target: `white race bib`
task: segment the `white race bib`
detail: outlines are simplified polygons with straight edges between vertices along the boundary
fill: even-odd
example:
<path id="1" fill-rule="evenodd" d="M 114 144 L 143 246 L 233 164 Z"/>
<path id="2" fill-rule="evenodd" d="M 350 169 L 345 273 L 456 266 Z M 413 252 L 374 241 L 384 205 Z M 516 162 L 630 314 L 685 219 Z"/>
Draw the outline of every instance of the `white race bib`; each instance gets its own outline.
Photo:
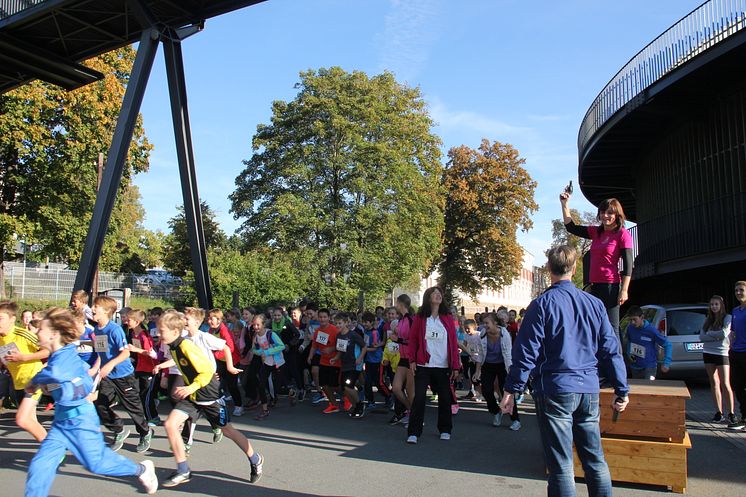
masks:
<path id="1" fill-rule="evenodd" d="M 109 351 L 108 342 L 108 335 L 95 335 L 94 348 L 95 352 L 100 353 L 106 353 Z"/>
<path id="2" fill-rule="evenodd" d="M 318 332 L 316 339 L 316 342 L 322 345 L 326 345 L 328 344 L 329 336 L 327 333 L 322 332 Z"/>
<path id="3" fill-rule="evenodd" d="M 142 349 L 142 344 L 140 340 L 136 338 L 133 338 L 132 341 L 132 345 L 137 348 Z"/>
<path id="4" fill-rule="evenodd" d="M 631 343 L 631 355 L 634 356 L 644 359 L 646 356 L 646 348 L 641 345 L 635 343 Z"/>
<path id="5" fill-rule="evenodd" d="M 395 342 L 391 342 L 390 340 L 387 345 L 388 350 L 392 353 L 396 353 L 399 352 L 399 344 Z"/>
<path id="6" fill-rule="evenodd" d="M 445 339 L 445 332 L 435 327 L 432 327 L 426 330 L 426 340 L 431 341 L 441 341 Z"/>
<path id="7" fill-rule="evenodd" d="M 342 352 L 346 352 L 349 341 L 348 339 L 342 339 L 338 338 L 336 342 L 336 348 L 337 350 Z"/>

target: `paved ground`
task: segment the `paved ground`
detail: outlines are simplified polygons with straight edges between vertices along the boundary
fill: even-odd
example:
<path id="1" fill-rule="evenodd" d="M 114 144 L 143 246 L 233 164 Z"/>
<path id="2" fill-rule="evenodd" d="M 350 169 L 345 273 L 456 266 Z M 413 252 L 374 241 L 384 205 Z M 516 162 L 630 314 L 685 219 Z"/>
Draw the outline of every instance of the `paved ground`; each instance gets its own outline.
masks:
<path id="1" fill-rule="evenodd" d="M 468 403 L 456 418 L 452 441 L 444 443 L 438 439 L 435 427 L 436 409 L 428 408 L 425 431 L 418 446 L 406 446 L 404 428 L 388 426 L 389 413 L 371 414 L 361 420 L 352 420 L 341 414 L 322 415 L 319 408 L 306 403 L 291 408 L 282 402 L 267 420 L 258 422 L 248 415 L 233 421 L 266 457 L 265 476 L 254 486 L 248 483 L 248 462 L 228 439 L 216 445 L 210 444 L 211 434 L 206 426 L 200 425 L 190 461 L 193 472 L 192 482 L 176 488 L 159 490 L 160 495 L 303 497 L 320 496 L 427 496 L 537 496 L 546 494 L 543 465 L 533 407 L 529 401 L 522 410 L 523 429 L 513 433 L 506 427 L 494 428 L 483 404 Z M 686 494 L 699 497 L 746 495 L 746 433 L 729 433 L 720 425 L 708 424 L 713 412 L 707 386 L 692 387 L 693 398 L 688 404 L 687 422 L 693 446 L 689 454 L 689 483 Z M 5 412 L 0 419 L 0 497 L 22 495 L 26 469 L 38 446 L 13 426 L 12 412 Z M 142 491 L 133 479 L 102 478 L 88 473 L 69 455 L 60 469 L 51 494 L 59 497 L 116 496 L 133 495 Z M 154 461 L 160 478 L 166 478 L 174 466 L 163 429 L 159 428 L 149 456 Z M 614 495 L 626 497 L 672 495 L 666 488 L 615 484 Z M 134 452 L 136 439 L 132 437 L 121 453 L 137 460 L 142 458 Z M 579 496 L 587 495 L 584 484 L 578 483 Z"/>

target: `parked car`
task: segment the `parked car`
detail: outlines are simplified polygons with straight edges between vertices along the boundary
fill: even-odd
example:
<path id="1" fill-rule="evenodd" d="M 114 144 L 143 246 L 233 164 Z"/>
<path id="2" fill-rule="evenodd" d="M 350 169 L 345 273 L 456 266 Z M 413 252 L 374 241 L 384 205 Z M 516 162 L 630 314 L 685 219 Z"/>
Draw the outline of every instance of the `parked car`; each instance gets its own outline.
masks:
<path id="1" fill-rule="evenodd" d="M 644 318 L 669 339 L 672 345 L 672 362 L 668 373 L 659 372 L 658 377 L 662 379 L 669 378 L 706 378 L 702 355 L 703 344 L 699 339 L 699 333 L 704 323 L 708 309 L 708 304 L 703 303 L 695 304 L 677 304 L 647 305 L 641 306 L 644 312 Z M 626 351 L 626 332 L 627 322 L 625 318 L 620 325 L 622 340 Z M 663 352 L 660 348 L 659 353 L 659 363 L 663 361 Z"/>

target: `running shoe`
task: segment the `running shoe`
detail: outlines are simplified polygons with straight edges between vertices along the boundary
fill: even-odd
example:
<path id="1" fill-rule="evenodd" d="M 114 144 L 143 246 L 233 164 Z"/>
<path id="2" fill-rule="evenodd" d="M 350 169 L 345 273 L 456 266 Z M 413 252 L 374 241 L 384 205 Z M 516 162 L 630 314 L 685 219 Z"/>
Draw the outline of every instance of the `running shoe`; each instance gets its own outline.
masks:
<path id="1" fill-rule="evenodd" d="M 158 486 L 158 480 L 155 471 L 153 462 L 149 460 L 144 460 L 141 464 L 146 470 L 138 477 L 143 486 L 146 493 L 150 495 L 154 494 L 157 490 Z"/>
<path id="2" fill-rule="evenodd" d="M 259 455 L 259 460 L 257 464 L 251 463 L 250 483 L 254 483 L 258 481 L 261 477 L 263 472 L 263 467 L 264 459 L 262 455 Z"/>
<path id="3" fill-rule="evenodd" d="M 219 443 L 223 438 L 223 433 L 222 429 L 218 428 L 212 429 L 213 433 L 213 439 L 212 443 Z"/>
<path id="4" fill-rule="evenodd" d="M 338 406 L 333 404 L 330 404 L 321 412 L 325 414 L 336 413 L 340 411 L 340 410 Z"/>
<path id="5" fill-rule="evenodd" d="M 187 457 L 189 457 L 192 446 L 193 445 L 189 443 L 185 443 L 184 446 L 185 452 Z"/>
<path id="6" fill-rule="evenodd" d="M 262 410 L 256 415 L 254 419 L 256 420 L 260 420 L 260 421 L 265 419 L 269 416 L 270 412 L 269 410 Z"/>
<path id="7" fill-rule="evenodd" d="M 344 399 L 344 410 L 349 412 L 352 407 L 352 404 L 350 400 L 346 397 Z"/>
<path id="8" fill-rule="evenodd" d="M 349 416 L 354 419 L 359 419 L 364 417 L 365 413 L 365 409 L 364 405 L 361 401 L 360 403 L 358 403 L 354 410 L 350 411 Z"/>
<path id="9" fill-rule="evenodd" d="M 389 419 L 389 424 L 393 426 L 401 422 L 401 421 L 404 416 L 403 414 L 401 415 L 394 414 L 390 420 Z"/>
<path id="10" fill-rule="evenodd" d="M 728 414 L 728 423 L 727 428 L 733 430 L 739 430 L 743 429 L 746 425 L 743 419 L 736 419 L 735 414 Z"/>
<path id="11" fill-rule="evenodd" d="M 298 396 L 298 400 L 299 402 L 303 402 L 305 399 L 306 394 L 306 390 L 302 388 L 299 391 Z"/>
<path id="12" fill-rule="evenodd" d="M 236 406 L 233 411 L 232 414 L 234 416 L 239 417 L 237 416 L 242 416 L 244 413 L 244 407 L 242 406 Z"/>
<path id="13" fill-rule="evenodd" d="M 406 443 L 411 444 L 417 444 L 418 438 L 417 440 L 417 436 L 411 435 L 406 439 Z"/>
<path id="14" fill-rule="evenodd" d="M 148 420 L 147 424 L 149 425 L 147 426 L 153 427 L 161 425 L 162 422 L 160 418 L 154 418 L 149 420 Z"/>
<path id="15" fill-rule="evenodd" d="M 440 434 L 440 440 L 447 441 L 449 441 L 451 437 L 450 433 L 444 432 Z"/>
<path id="16" fill-rule="evenodd" d="M 326 396 L 321 393 L 317 392 L 313 395 L 312 400 L 312 404 L 317 404 L 327 400 Z"/>
<path id="17" fill-rule="evenodd" d="M 520 421 L 516 420 L 512 422 L 510 426 L 510 430 L 515 431 L 516 431 L 520 430 L 521 426 L 521 425 Z"/>
<path id="18" fill-rule="evenodd" d="M 113 452 L 119 451 L 122 447 L 126 439 L 130 434 L 130 430 L 124 427 L 120 432 L 116 433 L 114 440 L 110 447 Z"/>
<path id="19" fill-rule="evenodd" d="M 713 423 L 719 423 L 723 421 L 724 419 L 723 414 L 719 411 L 717 411 L 713 417 L 712 420 Z"/>
<path id="20" fill-rule="evenodd" d="M 494 415 L 493 422 L 493 426 L 500 426 L 502 421 L 502 414 L 503 413 L 499 412 L 498 413 Z"/>
<path id="21" fill-rule="evenodd" d="M 291 388 L 288 393 L 288 395 L 289 401 L 291 406 L 295 406 L 297 397 L 297 391 L 293 388 Z"/>
<path id="22" fill-rule="evenodd" d="M 401 425 L 402 423 L 407 429 L 410 419 L 409 412 L 406 412 L 402 417 L 400 421 Z"/>
<path id="23" fill-rule="evenodd" d="M 183 483 L 189 482 L 191 478 L 191 471 L 186 472 L 182 473 L 175 472 L 170 475 L 169 478 L 162 482 L 162 486 L 167 488 L 174 487 Z"/>
<path id="24" fill-rule="evenodd" d="M 137 453 L 141 453 L 145 452 L 150 449 L 152 439 L 154 435 L 154 429 L 149 429 L 147 434 L 141 436 L 138 444 L 136 450 Z"/>

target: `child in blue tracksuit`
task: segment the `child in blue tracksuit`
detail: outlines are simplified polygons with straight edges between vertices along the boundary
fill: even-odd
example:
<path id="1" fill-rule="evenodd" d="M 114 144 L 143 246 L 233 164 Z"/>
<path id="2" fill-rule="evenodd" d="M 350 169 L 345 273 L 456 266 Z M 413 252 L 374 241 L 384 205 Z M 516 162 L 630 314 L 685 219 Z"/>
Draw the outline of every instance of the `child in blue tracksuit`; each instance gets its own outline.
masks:
<path id="1" fill-rule="evenodd" d="M 672 359 L 672 346 L 669 340 L 648 322 L 643 319 L 644 314 L 641 308 L 637 306 L 631 306 L 627 314 L 630 323 L 627 327 L 627 342 L 626 354 L 630 362 L 630 378 L 655 380 L 657 372 L 657 345 L 664 348 L 664 361 L 660 371 L 668 372 Z"/>
<path id="2" fill-rule="evenodd" d="M 51 429 L 30 464 L 26 482 L 26 497 L 47 496 L 56 474 L 56 470 L 68 449 L 72 452 L 85 468 L 94 473 L 110 476 L 138 476 L 147 494 L 155 494 L 158 484 L 152 461 L 147 460 L 138 464 L 112 451 L 104 442 L 96 409 L 87 397 L 94 389 L 94 381 L 89 374 L 89 366 L 79 357 L 75 342 L 81 333 L 71 311 L 52 307 L 47 313 L 37 333 L 40 348 L 49 350 L 50 354 L 46 367 L 33 377 L 26 390 L 33 391 L 40 388 L 53 397 L 55 404 L 54 420 Z"/>

